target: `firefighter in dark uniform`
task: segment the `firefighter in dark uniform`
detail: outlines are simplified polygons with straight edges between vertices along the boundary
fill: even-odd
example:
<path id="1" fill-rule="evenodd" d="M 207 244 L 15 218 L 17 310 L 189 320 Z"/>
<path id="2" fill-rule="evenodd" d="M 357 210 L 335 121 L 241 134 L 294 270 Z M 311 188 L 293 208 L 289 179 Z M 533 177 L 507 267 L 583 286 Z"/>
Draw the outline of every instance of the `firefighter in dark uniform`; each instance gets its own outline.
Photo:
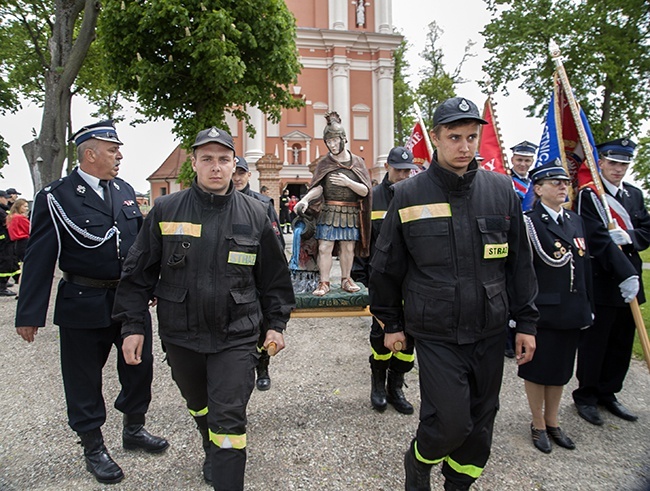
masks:
<path id="1" fill-rule="evenodd" d="M 626 137 L 598 145 L 600 171 L 607 201 L 617 227 L 608 231 L 607 220 L 603 206 L 595 192 L 589 188 L 585 188 L 579 193 L 577 210 L 585 222 L 587 233 L 587 240 L 592 258 L 593 284 L 596 308 L 594 325 L 583 333 L 578 350 L 578 360 L 576 374 L 580 386 L 572 393 L 580 417 L 593 424 L 600 425 L 604 423 L 597 406 L 601 405 L 614 415 L 628 421 L 635 421 L 638 417 L 617 400 L 616 394 L 621 391 L 629 367 L 636 326 L 628 303 L 636 296 L 640 305 L 646 301 L 642 281 L 642 261 L 638 253 L 648 248 L 650 244 L 650 216 L 645 208 L 642 190 L 622 181 L 630 165 L 636 144 Z"/>
<path id="2" fill-rule="evenodd" d="M 443 102 L 433 114 L 434 126 L 431 136 L 436 149 L 432 163 L 426 171 L 393 186 L 395 193 L 387 212 L 371 261 L 370 294 L 371 312 L 384 324 L 385 346 L 396 352 L 395 342 L 407 343 L 405 332 L 413 336 L 418 357 L 421 395 L 420 421 L 416 436 L 405 456 L 406 490 L 430 490 L 430 472 L 433 464 L 442 463 L 445 490 L 466 490 L 480 476 L 489 456 L 503 370 L 504 327 L 509 314 L 517 323 L 516 354 L 519 365 L 531 361 L 535 347 L 535 324 L 539 315 L 533 303 L 537 290 L 530 249 L 524 226 L 521 206 L 508 177 L 492 172 L 480 170 L 474 158 L 478 143 L 479 124 L 487 124 L 480 116 L 476 105 L 464 98 L 456 97 Z"/>
<path id="3" fill-rule="evenodd" d="M 561 447 L 573 450 L 576 446 L 559 425 L 559 407 L 564 387 L 572 377 L 581 330 L 591 325 L 593 317 L 593 296 L 591 286 L 591 272 L 584 225 L 578 214 L 563 208 L 570 186 L 570 179 L 560 160 L 556 159 L 533 170 L 530 175 L 537 202 L 525 215 L 526 228 L 533 248 L 533 259 L 539 292 L 534 302 L 540 313 L 537 329 L 535 356 L 531 362 L 519 366 L 518 376 L 524 379 L 525 389 L 532 416 L 531 431 L 534 446 L 544 453 L 551 453 L 551 440 Z"/>
<path id="4" fill-rule="evenodd" d="M 413 407 L 405 397 L 402 388 L 404 384 L 404 374 L 410 371 L 414 364 L 414 346 L 411 339 L 404 349 L 394 354 L 384 344 L 384 330 L 373 316 L 371 327 L 370 338 L 371 354 L 369 359 L 371 370 L 371 403 L 374 409 L 383 412 L 389 403 L 399 412 L 411 415 L 414 411 Z M 371 234 L 370 251 L 374 251 L 374 245 L 379 234 L 389 204 L 393 196 L 392 185 L 409 177 L 412 171 L 419 168 L 413 163 L 413 154 L 404 147 L 395 147 L 389 152 L 387 163 L 383 165 L 387 171 L 381 183 L 374 187 L 372 191 Z M 368 286 L 370 258 L 362 258 L 356 257 L 352 273 L 353 279 Z"/>
<path id="5" fill-rule="evenodd" d="M 143 329 L 150 335 L 142 350 L 142 363 L 136 367 L 127 365 L 122 355 L 120 325 L 111 319 L 115 293 L 124 260 L 142 224 L 142 219 L 133 188 L 117 176 L 121 159 L 120 142 L 111 121 L 104 121 L 82 128 L 73 136 L 80 165 L 68 175 L 50 184 L 37 194 L 33 208 L 30 239 L 27 246 L 16 319 L 17 332 L 28 342 L 32 342 L 39 328 L 45 324 L 53 274 L 57 261 L 64 276 L 58 286 L 53 323 L 59 326 L 62 373 L 70 427 L 79 434 L 84 450 L 86 467 L 101 483 L 115 483 L 123 479 L 123 472 L 111 458 L 103 442 L 101 428 L 107 416 L 102 393 L 102 370 L 114 344 L 118 350 L 117 365 L 121 389 L 114 406 L 124 414 L 123 446 L 127 449 L 140 448 L 152 453 L 163 452 L 168 446 L 167 440 L 149 434 L 143 427 L 151 396 L 153 358 L 151 340 L 151 319 L 146 311 L 142 316 Z"/>
<path id="6" fill-rule="evenodd" d="M 528 172 L 534 161 L 535 153 L 539 146 L 525 140 L 511 148 L 512 154 L 511 164 L 512 168 L 512 176 L 513 185 L 517 194 L 522 202 L 526 195 L 531 184 L 531 179 Z"/>
<path id="7" fill-rule="evenodd" d="M 291 233 L 291 223 L 289 205 L 290 198 L 290 194 L 289 189 L 285 189 L 280 199 L 280 226 L 283 233 Z"/>
<path id="8" fill-rule="evenodd" d="M 267 207 L 267 212 L 270 222 L 283 250 L 285 246 L 283 235 L 279 227 L 279 220 L 273 202 L 271 198 L 251 190 L 249 182 L 251 175 L 247 162 L 244 157 L 236 156 L 235 159 L 236 166 L 233 176 L 233 182 L 236 190 L 241 192 L 264 203 Z M 270 357 L 267 350 L 263 349 L 265 338 L 264 330 L 262 330 L 258 344 L 258 349 L 260 357 L 256 372 L 257 372 L 256 386 L 258 390 L 263 391 L 269 390 L 271 386 L 271 381 L 269 371 Z"/>
<path id="9" fill-rule="evenodd" d="M 202 436 L 206 457 L 203 466 L 203 477 L 218 490 L 243 490 L 246 459 L 246 408 L 255 383 L 255 368 L 258 363 L 257 345 L 261 327 L 266 328 L 264 348 L 275 347 L 279 352 L 284 346 L 283 332 L 295 303 L 287 262 L 267 215 L 267 206 L 237 191 L 232 182 L 235 155 L 233 139 L 226 131 L 213 127 L 199 132 L 193 146 L 192 165 L 197 175 L 190 188 L 157 199 L 126 261 L 115 304 L 114 317 L 123 323 L 125 357 L 128 363 L 139 363 L 139 350 L 148 337 L 141 320 L 151 298 L 156 298 L 160 337 L 165 347 L 172 375 Z"/>

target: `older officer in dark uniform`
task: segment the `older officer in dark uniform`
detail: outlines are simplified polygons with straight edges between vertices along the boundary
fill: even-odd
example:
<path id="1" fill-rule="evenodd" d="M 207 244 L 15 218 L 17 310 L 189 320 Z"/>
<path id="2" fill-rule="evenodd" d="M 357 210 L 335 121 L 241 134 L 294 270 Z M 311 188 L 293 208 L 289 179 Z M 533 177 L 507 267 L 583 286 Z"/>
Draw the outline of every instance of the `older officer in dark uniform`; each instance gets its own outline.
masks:
<path id="1" fill-rule="evenodd" d="M 141 449 L 154 453 L 164 451 L 168 446 L 167 440 L 149 434 L 144 428 L 145 417 L 151 398 L 153 363 L 151 335 L 142 351 L 142 363 L 136 367 L 127 365 L 122 354 L 121 326 L 110 318 L 115 294 L 122 268 L 122 263 L 140 228 L 142 219 L 133 188 L 117 176 L 121 159 L 120 142 L 111 121 L 104 121 L 81 128 L 74 136 L 80 165 L 69 175 L 50 184 L 37 194 L 33 208 L 31 236 L 27 247 L 16 320 L 17 333 L 30 343 L 40 327 L 45 324 L 53 274 L 57 261 L 64 276 L 58 286 L 53 323 L 60 327 L 61 365 L 70 426 L 81 437 L 87 469 L 102 483 L 115 483 L 123 479 L 123 472 L 110 456 L 104 445 L 101 428 L 107 416 L 102 391 L 102 370 L 114 344 L 117 348 L 117 368 L 122 388 L 115 402 L 115 408 L 124 413 L 123 445 L 125 449 Z M 144 319 L 147 331 L 151 334 L 151 318 L 145 312 Z"/>
<path id="2" fill-rule="evenodd" d="M 278 240 L 284 251 L 285 243 L 282 232 L 279 227 L 279 220 L 272 199 L 269 197 L 251 190 L 249 182 L 251 174 L 248 164 L 244 157 L 235 156 L 235 171 L 232 178 L 236 190 L 261 202 L 267 206 L 267 215 Z M 270 357 L 267 350 L 262 349 L 265 339 L 264 333 L 262 331 L 258 345 L 258 350 L 261 354 L 257 368 L 257 375 L 256 386 L 258 390 L 263 391 L 269 390 L 271 386 L 271 381 L 269 371 Z"/>
<path id="3" fill-rule="evenodd" d="M 534 446 L 544 453 L 551 452 L 550 438 L 563 448 L 574 449 L 575 445 L 559 426 L 558 412 L 564 386 L 571 379 L 581 330 L 591 325 L 593 315 L 590 262 L 586 245 L 584 224 L 577 214 L 563 208 L 571 181 L 560 160 L 555 160 L 534 169 L 530 174 L 535 195 L 538 200 L 533 209 L 526 213 L 525 222 L 534 253 L 533 258 L 539 291 L 535 303 L 540 313 L 537 329 L 535 356 L 530 363 L 519 366 L 518 375 L 525 380 L 525 389 L 532 415 L 531 431 Z"/>
<path id="4" fill-rule="evenodd" d="M 645 301 L 642 279 L 642 261 L 638 253 L 648 248 L 650 244 L 650 216 L 645 208 L 642 190 L 622 181 L 630 165 L 636 144 L 626 137 L 597 145 L 602 181 L 613 218 L 616 222 L 617 228 L 608 231 L 604 209 L 595 192 L 589 188 L 582 189 L 578 198 L 578 211 L 586 224 L 588 244 L 592 258 L 593 283 L 596 308 L 594 325 L 583 333 L 578 352 L 577 377 L 580 385 L 572 394 L 580 417 L 593 424 L 600 425 L 604 423 L 596 404 L 603 405 L 609 412 L 624 420 L 635 421 L 638 417 L 617 400 L 616 393 L 620 392 L 629 367 L 635 331 L 635 324 L 628 304 L 636 296 L 640 305 Z"/>
<path id="5" fill-rule="evenodd" d="M 414 346 L 411 339 L 403 350 L 393 354 L 384 344 L 384 329 L 373 316 L 370 335 L 371 354 L 369 359 L 371 368 L 371 403 L 373 408 L 381 412 L 385 410 L 389 402 L 399 412 L 406 414 L 414 413 L 414 408 L 405 397 L 403 392 L 404 374 L 412 369 L 414 362 Z M 394 147 L 389 153 L 387 160 L 384 166 L 387 171 L 381 183 L 375 186 L 372 191 L 371 234 L 370 250 L 372 254 L 376 240 L 379 235 L 388 207 L 393 197 L 392 185 L 409 177 L 412 171 L 419 168 L 413 163 L 413 154 L 404 147 Z M 369 285 L 369 258 L 355 257 L 352 278 L 365 284 Z"/>

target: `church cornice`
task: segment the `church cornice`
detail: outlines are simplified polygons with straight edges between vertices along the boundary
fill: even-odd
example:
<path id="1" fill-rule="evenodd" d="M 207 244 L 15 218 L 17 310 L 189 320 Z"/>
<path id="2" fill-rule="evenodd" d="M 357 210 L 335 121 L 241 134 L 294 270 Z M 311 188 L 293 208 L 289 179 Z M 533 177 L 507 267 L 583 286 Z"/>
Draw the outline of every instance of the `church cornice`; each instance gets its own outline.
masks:
<path id="1" fill-rule="evenodd" d="M 357 51 L 365 51 L 374 52 L 378 50 L 386 50 L 393 51 L 398 48 L 404 36 L 396 34 L 385 34 L 361 31 L 346 31 L 299 27 L 298 26 L 297 31 L 296 44 L 298 48 L 313 49 L 331 49 L 337 47 L 344 47 L 350 50 Z"/>

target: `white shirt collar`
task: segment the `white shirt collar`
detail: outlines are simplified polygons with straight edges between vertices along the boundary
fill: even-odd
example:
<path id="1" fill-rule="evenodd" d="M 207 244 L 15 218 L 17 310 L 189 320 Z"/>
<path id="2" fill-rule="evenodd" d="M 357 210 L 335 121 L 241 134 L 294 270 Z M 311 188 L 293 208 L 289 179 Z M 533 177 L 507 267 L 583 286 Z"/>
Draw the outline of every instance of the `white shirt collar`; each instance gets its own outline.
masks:
<path id="1" fill-rule="evenodd" d="M 559 213 L 545 205 L 544 203 L 540 202 L 540 203 L 542 206 L 554 221 L 557 222 L 557 218 L 560 213 Z"/>
<path id="2" fill-rule="evenodd" d="M 77 171 L 80 176 L 103 200 L 103 189 L 100 185 L 100 179 L 85 172 L 79 167 L 77 167 Z"/>
<path id="3" fill-rule="evenodd" d="M 623 190 L 622 185 L 617 187 L 613 184 L 604 178 L 601 178 L 602 182 L 606 189 L 609 191 L 611 195 L 616 196 L 618 191 L 622 191 Z"/>

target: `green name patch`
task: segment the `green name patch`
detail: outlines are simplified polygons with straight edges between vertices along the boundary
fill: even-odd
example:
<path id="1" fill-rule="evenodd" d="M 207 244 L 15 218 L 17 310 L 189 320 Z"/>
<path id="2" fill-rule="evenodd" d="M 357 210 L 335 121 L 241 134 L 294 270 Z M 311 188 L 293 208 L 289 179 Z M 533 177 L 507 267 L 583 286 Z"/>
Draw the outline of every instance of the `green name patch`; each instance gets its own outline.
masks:
<path id="1" fill-rule="evenodd" d="M 503 258 L 507 257 L 508 253 L 508 244 L 506 243 L 504 244 L 486 244 L 484 247 L 484 259 L 492 259 Z"/>
<path id="2" fill-rule="evenodd" d="M 248 266 L 253 266 L 256 261 L 256 253 L 249 253 L 230 251 L 228 258 L 228 263 L 233 264 Z"/>

